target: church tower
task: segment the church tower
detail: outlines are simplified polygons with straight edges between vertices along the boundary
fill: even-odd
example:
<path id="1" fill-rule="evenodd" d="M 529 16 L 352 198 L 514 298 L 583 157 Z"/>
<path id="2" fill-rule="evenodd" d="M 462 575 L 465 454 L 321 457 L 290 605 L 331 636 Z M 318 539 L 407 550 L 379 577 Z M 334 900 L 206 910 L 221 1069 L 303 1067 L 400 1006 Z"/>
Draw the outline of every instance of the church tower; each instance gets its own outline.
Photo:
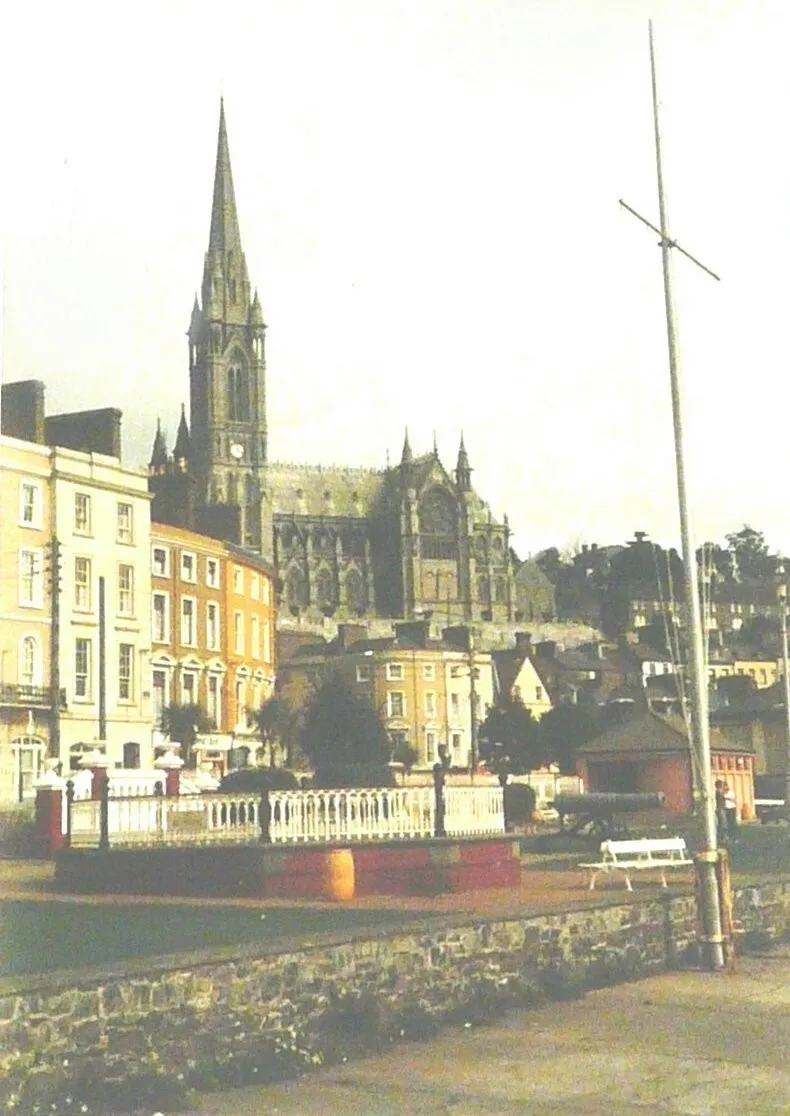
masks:
<path id="1" fill-rule="evenodd" d="M 267 445 L 265 374 L 265 325 L 257 291 L 253 296 L 241 242 L 226 130 L 224 106 L 221 102 L 209 243 L 205 257 L 200 301 L 195 298 L 189 330 L 190 406 L 190 469 L 196 480 L 198 502 L 202 509 L 207 530 L 212 520 L 223 523 L 225 538 L 270 556 L 272 543 L 266 526 L 270 517 L 262 515 Z"/>

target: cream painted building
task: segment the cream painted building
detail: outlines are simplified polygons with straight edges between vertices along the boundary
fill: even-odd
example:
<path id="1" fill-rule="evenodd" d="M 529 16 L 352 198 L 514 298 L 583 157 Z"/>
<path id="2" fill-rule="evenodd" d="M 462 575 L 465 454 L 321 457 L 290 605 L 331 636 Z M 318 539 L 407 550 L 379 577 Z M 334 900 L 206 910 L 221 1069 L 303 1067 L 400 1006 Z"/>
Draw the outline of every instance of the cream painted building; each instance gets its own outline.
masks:
<path id="1" fill-rule="evenodd" d="M 389 736 L 394 750 L 405 743 L 417 752 L 416 768 L 429 769 L 445 755 L 454 768 L 467 768 L 471 763 L 473 720 L 477 727 L 495 698 L 491 653 L 468 648 L 469 632 L 464 628 L 446 629 L 441 640 L 430 639 L 427 622 L 396 622 L 394 638 L 369 639 L 363 625 L 340 625 L 338 636 L 332 643 L 306 644 L 278 665 L 278 692 L 292 709 L 304 707 L 326 678 L 340 675 L 357 696 L 375 708 Z"/>
<path id="2" fill-rule="evenodd" d="M 124 467 L 115 457 L 58 448 L 51 451 L 53 516 L 60 552 L 59 634 L 60 684 L 65 691 L 65 707 L 61 710 L 59 752 L 65 771 L 77 765 L 80 753 L 99 745 L 114 765 L 149 767 L 152 761 L 152 711 L 150 679 L 151 554 L 150 505 L 146 472 Z"/>
<path id="3" fill-rule="evenodd" d="M 51 598 L 48 573 L 51 541 L 50 449 L 3 436 L 0 446 L 0 806 L 32 797 L 34 782 L 42 767 L 49 746 L 53 699 L 50 670 Z"/>

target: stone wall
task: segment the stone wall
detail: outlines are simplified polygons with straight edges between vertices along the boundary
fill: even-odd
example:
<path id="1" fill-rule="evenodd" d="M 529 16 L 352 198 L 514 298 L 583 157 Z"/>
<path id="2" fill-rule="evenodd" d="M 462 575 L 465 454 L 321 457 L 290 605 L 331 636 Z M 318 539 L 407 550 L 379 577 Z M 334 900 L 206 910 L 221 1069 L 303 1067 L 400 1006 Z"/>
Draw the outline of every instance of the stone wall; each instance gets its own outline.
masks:
<path id="1" fill-rule="evenodd" d="M 341 1044 L 375 1033 L 389 1040 L 429 1033 L 434 1026 L 479 1010 L 490 1013 L 551 997 L 580 994 L 586 989 L 696 961 L 696 906 L 693 894 L 672 892 L 643 902 L 612 902 L 567 912 L 486 920 L 462 916 L 432 920 L 400 931 L 238 949 L 128 963 L 121 968 L 0 981 L 0 1105 L 16 1104 L 16 1111 L 34 1111 L 34 1100 L 80 1090 L 81 1083 L 107 1082 L 111 1090 L 143 1088 L 153 1074 L 205 1084 L 222 1071 L 225 1081 L 236 1081 L 228 1067 L 247 1065 L 265 1077 L 278 1064 L 320 1062 Z M 748 936 L 761 943 L 786 932 L 790 919 L 790 880 L 741 889 L 736 896 L 736 916 Z"/>

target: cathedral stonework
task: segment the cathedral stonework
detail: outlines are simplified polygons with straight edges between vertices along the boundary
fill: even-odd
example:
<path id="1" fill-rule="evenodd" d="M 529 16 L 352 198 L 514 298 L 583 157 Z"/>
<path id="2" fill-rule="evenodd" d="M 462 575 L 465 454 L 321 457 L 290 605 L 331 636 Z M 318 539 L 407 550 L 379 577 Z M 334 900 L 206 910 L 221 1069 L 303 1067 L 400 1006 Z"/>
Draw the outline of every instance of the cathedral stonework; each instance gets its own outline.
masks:
<path id="1" fill-rule="evenodd" d="M 172 457 L 158 427 L 150 464 L 153 519 L 186 527 L 250 548 L 274 562 L 280 585 L 280 618 L 306 620 L 432 617 L 441 623 L 480 622 L 512 623 L 515 619 L 514 557 L 507 520 L 499 524 L 472 486 L 470 464 L 462 436 L 453 474 L 441 464 L 435 443 L 430 453 L 415 457 L 406 434 L 400 464 L 379 470 L 269 463 L 266 405 L 265 325 L 257 292 L 252 293 L 239 231 L 224 112 L 221 105 L 209 246 L 205 256 L 200 302 L 196 296 L 189 329 L 190 421 L 183 412 Z"/>

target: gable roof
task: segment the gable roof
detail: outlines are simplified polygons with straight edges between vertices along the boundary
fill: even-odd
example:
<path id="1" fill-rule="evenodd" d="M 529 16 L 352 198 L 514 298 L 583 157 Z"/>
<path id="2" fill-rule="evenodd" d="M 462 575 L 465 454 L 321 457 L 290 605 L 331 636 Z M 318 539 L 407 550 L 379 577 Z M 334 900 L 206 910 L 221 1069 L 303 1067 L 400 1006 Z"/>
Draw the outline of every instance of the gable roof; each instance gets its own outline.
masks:
<path id="1" fill-rule="evenodd" d="M 578 749 L 580 754 L 593 755 L 637 753 L 646 754 L 687 753 L 689 737 L 683 719 L 677 715 L 664 716 L 649 710 L 647 713 L 614 727 Z M 714 725 L 710 727 L 710 745 L 713 752 L 737 752 L 750 754 L 755 750 L 739 741 L 733 741 Z"/>

